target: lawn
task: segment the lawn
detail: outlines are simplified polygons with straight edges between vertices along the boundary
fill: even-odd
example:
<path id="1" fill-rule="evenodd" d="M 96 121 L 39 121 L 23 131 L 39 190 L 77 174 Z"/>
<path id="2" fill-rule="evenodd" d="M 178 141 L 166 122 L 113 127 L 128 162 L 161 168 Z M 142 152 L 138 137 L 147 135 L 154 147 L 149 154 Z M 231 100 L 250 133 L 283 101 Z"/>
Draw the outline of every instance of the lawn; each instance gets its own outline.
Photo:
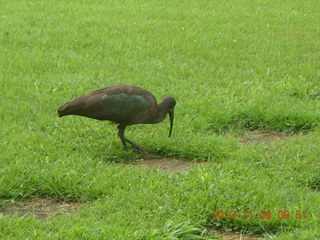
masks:
<path id="1" fill-rule="evenodd" d="M 105 1 L 2 0 L 0 6 L 0 210 L 28 199 L 49 199 L 81 203 L 82 207 L 69 215 L 61 213 L 47 219 L 0 214 L 0 239 L 183 239 L 214 238 L 215 230 L 248 233 L 265 238 L 280 239 L 320 239 L 320 24 L 320 2 L 316 0 L 252 1 L 248 0 L 214 1 L 198 0 L 146 1 L 141 0 Z M 169 119 L 157 125 L 138 125 L 127 128 L 126 136 L 136 142 L 158 158 L 175 158 L 184 161 L 197 161 L 207 163 L 202 167 L 195 166 L 186 171 L 168 174 L 156 169 L 140 168 L 130 164 L 142 159 L 140 154 L 132 150 L 125 151 L 117 135 L 116 124 L 75 116 L 58 119 L 57 110 L 63 103 L 101 87 L 116 84 L 130 84 L 142 87 L 153 93 L 159 101 L 167 96 L 172 96 L 177 100 L 175 121 L 172 136 L 168 139 Z M 262 132 L 286 138 L 275 141 L 243 142 L 243 136 L 252 132 Z M 230 215 L 216 219 L 214 211 L 233 212 L 239 216 L 235 219 Z"/>

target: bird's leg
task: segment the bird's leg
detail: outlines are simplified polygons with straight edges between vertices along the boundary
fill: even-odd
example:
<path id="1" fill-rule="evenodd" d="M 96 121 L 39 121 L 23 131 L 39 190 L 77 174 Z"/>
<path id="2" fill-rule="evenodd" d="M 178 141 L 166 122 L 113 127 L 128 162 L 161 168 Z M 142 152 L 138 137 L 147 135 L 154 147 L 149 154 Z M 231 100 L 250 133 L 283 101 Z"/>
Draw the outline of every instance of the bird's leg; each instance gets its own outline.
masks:
<path id="1" fill-rule="evenodd" d="M 120 124 L 118 127 L 119 131 L 118 129 L 118 134 L 119 138 L 120 138 L 125 150 L 127 150 L 126 139 L 124 136 L 124 131 L 126 127 L 125 126 L 122 128 L 120 128 Z"/>
<path id="2" fill-rule="evenodd" d="M 136 150 L 140 152 L 143 156 L 147 158 L 151 158 L 152 156 L 142 148 L 130 140 L 125 137 L 124 134 L 126 127 L 125 125 L 119 125 L 118 128 L 118 135 L 121 140 L 123 144 L 125 149 L 127 149 L 126 144 L 127 143 L 131 144 Z"/>

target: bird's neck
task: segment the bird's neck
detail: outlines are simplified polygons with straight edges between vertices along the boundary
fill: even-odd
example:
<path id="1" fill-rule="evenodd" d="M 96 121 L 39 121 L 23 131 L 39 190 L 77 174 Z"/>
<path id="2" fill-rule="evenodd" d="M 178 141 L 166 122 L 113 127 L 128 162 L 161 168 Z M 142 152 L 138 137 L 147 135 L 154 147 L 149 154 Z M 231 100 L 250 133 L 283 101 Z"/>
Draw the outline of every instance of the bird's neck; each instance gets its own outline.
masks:
<path id="1" fill-rule="evenodd" d="M 163 109 L 159 109 L 157 116 L 153 121 L 153 123 L 159 123 L 163 121 L 166 117 L 167 113 L 168 112 Z"/>
<path id="2" fill-rule="evenodd" d="M 168 108 L 168 103 L 167 105 L 166 101 L 163 101 L 158 104 L 158 112 L 156 118 L 154 118 L 153 123 L 159 123 L 163 121 L 166 117 L 168 113 L 169 109 Z"/>

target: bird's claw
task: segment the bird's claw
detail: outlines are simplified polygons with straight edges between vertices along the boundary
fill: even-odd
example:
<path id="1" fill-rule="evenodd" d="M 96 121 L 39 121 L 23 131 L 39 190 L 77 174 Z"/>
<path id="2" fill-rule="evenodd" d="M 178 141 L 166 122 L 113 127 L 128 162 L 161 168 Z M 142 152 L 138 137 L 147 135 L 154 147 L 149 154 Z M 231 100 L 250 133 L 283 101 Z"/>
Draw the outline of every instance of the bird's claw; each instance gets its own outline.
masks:
<path id="1" fill-rule="evenodd" d="M 120 133 L 119 136 L 121 138 L 123 145 L 126 151 L 127 149 L 126 143 L 128 143 L 138 151 L 142 155 L 146 158 L 153 158 L 153 156 L 151 155 L 142 148 L 130 140 L 124 137 L 123 134 Z"/>
<path id="2" fill-rule="evenodd" d="M 135 148 L 146 158 L 152 158 L 154 157 L 143 149 L 139 147 L 140 148 Z"/>

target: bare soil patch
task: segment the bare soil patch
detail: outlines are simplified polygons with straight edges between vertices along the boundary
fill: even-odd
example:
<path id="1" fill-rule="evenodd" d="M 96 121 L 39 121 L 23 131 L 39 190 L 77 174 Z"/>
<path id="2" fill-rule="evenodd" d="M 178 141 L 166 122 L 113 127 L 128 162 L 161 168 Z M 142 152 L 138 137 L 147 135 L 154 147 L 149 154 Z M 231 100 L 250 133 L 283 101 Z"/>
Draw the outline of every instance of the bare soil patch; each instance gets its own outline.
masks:
<path id="1" fill-rule="evenodd" d="M 265 143 L 273 141 L 285 140 L 290 138 L 290 136 L 282 134 L 273 134 L 269 132 L 265 131 L 249 131 L 251 132 L 246 132 L 242 135 L 240 137 L 240 142 L 245 143 L 251 143 L 256 144 L 265 142 L 263 143 Z"/>
<path id="2" fill-rule="evenodd" d="M 74 212 L 80 208 L 81 208 L 81 204 L 77 202 L 66 202 L 57 200 L 43 199 L 27 199 L 22 202 L 4 208 L 0 213 L 0 214 L 5 215 L 14 215 L 22 217 L 25 216 L 30 216 L 41 219 L 45 219 L 50 218 L 54 216 L 59 213 L 69 214 Z"/>
<path id="3" fill-rule="evenodd" d="M 189 169 L 193 166 L 197 166 L 201 167 L 209 163 L 205 162 L 187 161 L 183 161 L 178 159 L 172 158 L 156 158 L 158 159 L 153 159 L 141 160 L 134 162 L 133 165 L 141 167 L 152 168 L 156 168 L 161 170 L 166 173 L 172 174 L 178 172 L 185 171 Z"/>
<path id="4" fill-rule="evenodd" d="M 216 232 L 216 236 L 217 235 L 222 237 L 221 240 L 258 240 L 259 238 L 255 236 L 252 236 L 244 234 L 229 233 L 221 232 Z"/>

